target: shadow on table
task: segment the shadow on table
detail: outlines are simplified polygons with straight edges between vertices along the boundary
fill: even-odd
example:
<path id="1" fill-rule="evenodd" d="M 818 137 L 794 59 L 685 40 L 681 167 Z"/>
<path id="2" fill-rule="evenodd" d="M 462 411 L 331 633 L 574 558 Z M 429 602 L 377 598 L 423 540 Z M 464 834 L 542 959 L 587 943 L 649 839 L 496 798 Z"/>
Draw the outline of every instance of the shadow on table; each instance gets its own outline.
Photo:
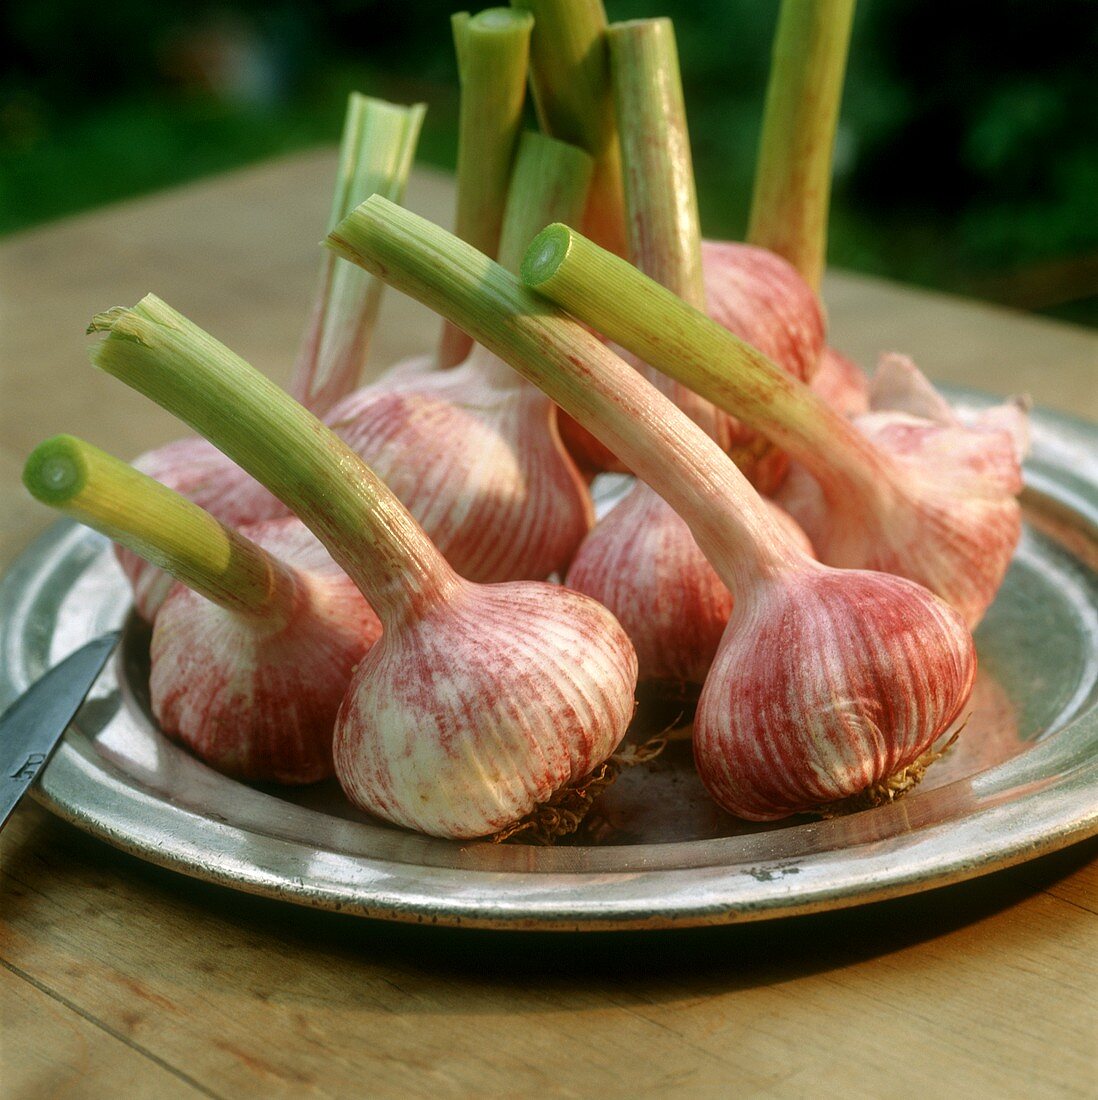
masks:
<path id="1" fill-rule="evenodd" d="M 346 974 L 349 987 L 362 979 L 355 964 L 435 976 L 497 994 L 534 985 L 562 992 L 615 984 L 655 1001 L 682 997 L 686 984 L 693 995 L 776 984 L 891 954 L 983 922 L 1051 887 L 1098 856 L 1098 837 L 1019 866 L 965 882 L 907 897 L 827 913 L 719 927 L 638 932 L 542 933 L 445 928 L 395 924 L 300 908 L 197 881 L 108 849 L 100 842 L 37 810 L 37 819 L 14 851 L 6 849 L 10 868 L 25 858 L 41 862 L 45 853 L 52 874 L 77 880 L 103 880 L 105 862 L 125 893 L 151 895 L 175 912 L 172 919 L 203 926 L 222 924 L 221 937 L 234 931 L 251 946 L 295 957 L 308 969 L 310 955 Z M 998 929 L 981 930 L 980 952 L 995 952 Z M 498 1011 L 498 997 L 485 996 L 485 1010 Z M 462 1011 L 476 1011 L 476 1003 L 463 998 Z M 412 1013 L 423 1006 L 409 1002 Z"/>

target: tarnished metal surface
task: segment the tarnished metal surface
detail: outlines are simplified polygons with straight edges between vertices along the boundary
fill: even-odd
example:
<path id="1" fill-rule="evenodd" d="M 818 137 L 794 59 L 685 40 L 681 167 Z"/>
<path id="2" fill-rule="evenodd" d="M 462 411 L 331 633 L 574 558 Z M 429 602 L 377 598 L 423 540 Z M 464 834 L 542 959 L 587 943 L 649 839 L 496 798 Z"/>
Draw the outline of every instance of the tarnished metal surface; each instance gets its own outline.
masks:
<path id="1" fill-rule="evenodd" d="M 891 806 L 828 821 L 797 820 L 771 827 L 751 826 L 722 813 L 706 796 L 693 770 L 687 743 L 674 744 L 654 763 L 625 772 L 599 805 L 589 833 L 597 842 L 553 848 L 441 841 L 383 826 L 352 810 L 333 782 L 296 792 L 249 788 L 219 776 L 161 736 L 149 714 L 146 693 L 148 631 L 128 615 L 128 591 L 102 538 L 64 523 L 54 528 L 23 555 L 0 584 L 0 709 L 62 656 L 108 628 L 124 624 L 124 642 L 43 775 L 37 796 L 56 813 L 120 847 L 194 876 L 295 902 L 383 918 L 504 928 L 581 929 L 683 926 L 759 919 L 846 906 L 938 886 L 1006 866 L 1098 832 L 1098 430 L 1067 418 L 1039 411 L 1034 418 L 1034 453 L 1027 465 L 1026 532 L 1003 589 L 977 634 L 981 670 L 965 730 L 953 752 L 932 768 L 920 789 Z"/>

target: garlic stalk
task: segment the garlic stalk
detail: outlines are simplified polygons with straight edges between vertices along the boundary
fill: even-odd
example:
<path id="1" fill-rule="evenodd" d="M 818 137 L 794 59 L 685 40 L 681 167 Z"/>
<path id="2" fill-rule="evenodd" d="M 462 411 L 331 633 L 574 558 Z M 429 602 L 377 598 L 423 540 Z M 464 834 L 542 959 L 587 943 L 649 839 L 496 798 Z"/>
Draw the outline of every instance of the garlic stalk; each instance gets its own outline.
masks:
<path id="1" fill-rule="evenodd" d="M 321 413 L 355 386 L 368 349 L 384 284 L 330 254 L 322 263 L 318 286 L 290 385 L 291 392 L 308 406 Z M 402 107 L 352 93 L 348 101 L 330 220 L 333 225 L 368 195 L 378 192 L 399 202 L 403 195 L 425 109 L 422 105 Z M 287 508 L 204 439 L 184 438 L 140 455 L 133 463 L 136 468 L 201 505 L 231 527 L 287 515 Z M 151 622 L 172 585 L 171 578 L 120 544 L 115 553 L 133 589 L 138 613 Z"/>
<path id="2" fill-rule="evenodd" d="M 288 389 L 292 397 L 321 416 L 336 402 L 355 388 L 365 363 L 382 296 L 382 284 L 353 267 L 327 258 L 321 265 L 316 293 Z M 347 213 L 372 193 L 382 193 L 396 202 L 402 201 L 426 109 L 422 104 L 403 107 L 351 92 L 348 101 L 328 228 L 333 228 Z"/>
<path id="3" fill-rule="evenodd" d="M 615 750 L 633 713 L 637 658 L 622 628 L 604 608 L 581 594 L 537 581 L 483 586 L 464 581 L 451 568 L 407 511 L 361 459 L 310 414 L 222 345 L 152 295 L 136 306 L 102 315 L 94 325 L 108 336 L 94 351 L 95 364 L 183 418 L 291 506 L 346 571 L 382 620 L 383 635 L 357 667 L 336 723 L 335 772 L 353 803 L 389 821 L 439 836 L 472 837 L 490 834 L 520 819 L 557 790 L 587 775 Z"/>
<path id="4" fill-rule="evenodd" d="M 735 599 L 728 626 L 699 701 L 695 724 L 695 757 L 705 785 L 724 807 L 747 818 L 770 819 L 852 797 L 891 777 L 917 760 L 956 719 L 972 687 L 976 662 L 972 638 L 958 614 L 924 588 L 898 577 L 864 571 L 839 571 L 821 565 L 802 553 L 731 461 L 703 431 L 583 327 L 520 285 L 505 270 L 430 223 L 375 196 L 356 209 L 327 239 L 331 247 L 462 326 L 596 434 L 678 511 Z"/>
<path id="5" fill-rule="evenodd" d="M 807 470 L 817 482 L 824 507 L 805 508 L 792 496 L 782 495 L 782 502 L 804 529 L 823 562 L 845 568 L 867 568 L 898 574 L 923 584 L 959 610 L 970 625 L 978 623 L 998 590 L 1020 534 L 1020 455 L 1015 432 L 992 427 L 974 436 L 960 425 L 931 422 L 869 434 L 824 403 L 811 389 L 777 368 L 762 355 L 620 259 L 562 225 L 549 227 L 532 243 L 522 269 L 526 283 L 580 319 L 759 430 Z"/>
<path id="6" fill-rule="evenodd" d="M 709 316 L 800 380 L 810 381 L 823 360 L 824 318 L 817 296 L 824 264 L 834 141 L 855 0 L 783 0 L 774 42 L 746 244 L 706 241 L 703 248 Z M 744 429 L 729 451 L 761 491 L 774 492 L 784 479 L 788 457 L 749 429 Z"/>
<path id="7" fill-rule="evenodd" d="M 324 419 L 395 493 L 461 577 L 478 582 L 537 579 L 564 572 L 595 519 L 588 488 L 557 434 L 555 405 L 483 348 L 477 345 L 463 365 L 443 371 L 389 375 L 343 399 Z M 562 211 L 577 217 L 583 210 L 592 163 L 583 151 L 539 134 L 526 133 L 521 141 L 507 204 L 500 250 L 502 262 L 516 272 L 529 238 Z"/>
<path id="8" fill-rule="evenodd" d="M 624 255 L 626 247 L 625 214 L 621 161 L 609 77 L 606 40 L 607 19 L 602 0 L 512 0 L 512 6 L 534 15 L 534 29 L 531 41 L 531 87 L 541 129 L 551 136 L 584 149 L 595 159 L 594 175 L 583 223 L 589 234 L 605 247 Z"/>
<path id="9" fill-rule="evenodd" d="M 814 291 L 818 292 L 825 261 L 833 150 L 855 5 L 855 0 L 783 0 L 773 46 L 772 61 L 759 146 L 747 240 L 788 260 Z"/>
<path id="10" fill-rule="evenodd" d="M 71 436 L 57 436 L 39 445 L 27 460 L 23 481 L 37 499 L 120 542 L 178 580 L 156 617 L 151 644 L 150 704 L 162 729 L 220 772 L 249 780 L 299 784 L 313 782 L 333 774 L 332 735 L 336 714 L 354 668 L 382 632 L 377 617 L 348 578 L 301 523 L 292 516 L 248 526 L 246 536 L 223 525 L 197 505 L 91 445 Z"/>
<path id="11" fill-rule="evenodd" d="M 504 8 L 489 8 L 473 16 L 461 11 L 451 18 L 460 87 L 455 234 L 486 254 L 496 256 L 503 224 L 503 212 L 520 135 L 528 74 L 531 30 L 534 22 L 529 14 Z M 438 367 L 450 367 L 463 361 L 471 350 L 471 340 L 457 328 L 444 324 L 437 356 Z"/>

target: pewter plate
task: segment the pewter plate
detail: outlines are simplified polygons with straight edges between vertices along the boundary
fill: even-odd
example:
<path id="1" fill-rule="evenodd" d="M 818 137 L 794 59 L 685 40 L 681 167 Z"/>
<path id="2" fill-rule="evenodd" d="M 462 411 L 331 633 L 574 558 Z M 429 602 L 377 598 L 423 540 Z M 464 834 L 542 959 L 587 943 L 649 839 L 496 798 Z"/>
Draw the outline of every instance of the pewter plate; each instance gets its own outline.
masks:
<path id="1" fill-rule="evenodd" d="M 163 737 L 150 716 L 146 691 L 148 632 L 130 613 L 128 592 L 104 539 L 65 522 L 29 548 L 0 583 L 0 709 L 65 654 L 100 632 L 124 623 L 124 641 L 42 777 L 36 796 L 53 812 L 122 849 L 193 876 L 292 902 L 385 919 L 512 929 L 626 929 L 716 924 L 819 911 L 910 893 L 990 872 L 1098 833 L 1098 429 L 1054 413 L 1035 413 L 1033 451 L 1026 469 L 1026 531 L 1001 593 L 976 634 L 981 668 L 965 730 L 953 751 L 930 770 L 922 786 L 898 803 L 839 819 L 752 826 L 725 815 L 707 798 L 693 770 L 687 742 L 673 743 L 656 762 L 624 772 L 597 807 L 583 843 L 551 848 L 442 841 L 383 826 L 350 808 L 333 782 L 295 792 L 249 787 L 219 776 Z M 604 506 L 622 491 L 621 479 L 600 487 Z M 987 404 L 978 394 L 954 394 L 962 404 Z"/>

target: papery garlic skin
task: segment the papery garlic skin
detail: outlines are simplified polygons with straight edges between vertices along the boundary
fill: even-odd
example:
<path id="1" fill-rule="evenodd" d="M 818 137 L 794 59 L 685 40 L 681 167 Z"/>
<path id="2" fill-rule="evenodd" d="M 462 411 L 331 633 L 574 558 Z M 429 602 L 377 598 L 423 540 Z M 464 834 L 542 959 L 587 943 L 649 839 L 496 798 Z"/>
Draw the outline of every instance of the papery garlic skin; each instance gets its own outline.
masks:
<path id="1" fill-rule="evenodd" d="M 335 564 L 315 538 L 295 517 L 246 526 L 243 533 L 296 570 L 293 609 L 267 622 L 225 610 L 177 583 L 156 616 L 152 635 L 150 687 L 153 712 L 164 732 L 182 743 L 221 773 L 247 780 L 299 784 L 315 782 L 333 774 L 332 738 L 336 715 L 354 668 L 381 633 L 381 623 L 352 582 Z"/>
<path id="2" fill-rule="evenodd" d="M 909 359 L 885 356 L 870 390 L 872 409 L 852 422 L 892 468 L 874 484 L 872 477 L 864 478 L 861 496 L 849 493 L 840 479 L 828 484 L 795 463 L 776 498 L 804 529 L 824 562 L 842 568 L 865 568 L 904 575 L 931 589 L 960 611 L 971 628 L 978 624 L 1000 587 L 1021 533 L 1021 508 L 1017 499 L 1022 487 L 1021 462 L 1028 437 L 1025 402 L 1014 402 L 981 412 L 964 424 Z M 866 505 L 865 492 L 873 492 L 872 508 Z"/>
<path id="3" fill-rule="evenodd" d="M 664 500 L 643 485 L 636 486 L 596 526 L 582 544 L 565 578 L 565 584 L 598 600 L 613 612 L 637 648 L 640 681 L 673 685 L 702 684 L 710 668 L 731 613 L 732 595 L 697 545 L 686 523 Z M 805 553 L 812 554 L 811 544 L 793 519 L 770 501 L 766 504 Z"/>
<path id="4" fill-rule="evenodd" d="M 806 383 L 814 376 L 825 342 L 825 320 L 818 297 L 793 266 L 776 254 L 753 245 L 734 242 L 702 241 L 702 252 L 707 314 L 713 320 L 760 351 L 793 376 Z M 721 444 L 761 493 L 773 493 L 785 477 L 789 458 L 757 432 L 722 412 L 728 423 Z"/>
<path id="5" fill-rule="evenodd" d="M 288 516 L 290 510 L 264 488 L 204 439 L 188 436 L 140 455 L 131 465 L 200 506 L 222 522 L 234 527 Z M 115 555 L 132 588 L 135 608 L 143 619 L 152 622 L 175 583 L 172 577 L 125 547 L 114 544 Z"/>
<path id="6" fill-rule="evenodd" d="M 817 369 L 810 382 L 811 388 L 834 410 L 849 418 L 869 412 L 869 379 L 857 364 L 831 347 L 825 347 L 820 357 Z"/>
<path id="7" fill-rule="evenodd" d="M 825 321 L 818 297 L 793 266 L 777 254 L 756 246 L 737 242 L 704 240 L 702 244 L 702 259 L 705 279 L 706 313 L 715 321 L 754 347 L 799 380 L 807 382 L 814 376 L 824 344 Z"/>
<path id="8" fill-rule="evenodd" d="M 839 802 L 893 776 L 928 750 L 959 716 L 975 680 L 976 656 L 971 636 L 959 614 L 925 589 L 901 578 L 862 571 L 841 571 L 819 566 L 779 577 L 736 602 L 727 634 L 698 704 L 694 728 L 695 763 L 708 790 L 727 811 L 751 820 L 773 820 Z"/>
<path id="9" fill-rule="evenodd" d="M 701 685 L 712 662 L 731 611 L 733 597 L 700 551 L 685 522 L 657 494 L 639 486 L 628 493 L 599 523 L 582 543 L 564 582 L 611 609 L 637 647 L 640 681 Z"/>
<path id="10" fill-rule="evenodd" d="M 637 668 L 635 652 L 624 631 L 605 608 L 576 592 L 545 584 L 529 583 L 466 587 L 459 595 L 431 608 L 399 631 L 387 632 L 357 670 L 338 720 L 335 741 L 336 771 L 347 797 L 356 805 L 388 821 L 437 836 L 468 838 L 487 836 L 522 818 L 563 786 L 586 776 L 612 753 L 622 739 L 633 714 Z"/>
<path id="11" fill-rule="evenodd" d="M 561 443 L 555 424 L 555 406 L 542 394 L 507 372 L 499 382 L 484 360 L 495 358 L 482 351 L 461 367 L 360 390 L 341 401 L 327 417 L 327 423 L 374 469 L 418 521 L 453 568 L 468 580 L 490 583 L 522 579 L 542 579 L 565 570 L 595 518 L 587 485 Z"/>

